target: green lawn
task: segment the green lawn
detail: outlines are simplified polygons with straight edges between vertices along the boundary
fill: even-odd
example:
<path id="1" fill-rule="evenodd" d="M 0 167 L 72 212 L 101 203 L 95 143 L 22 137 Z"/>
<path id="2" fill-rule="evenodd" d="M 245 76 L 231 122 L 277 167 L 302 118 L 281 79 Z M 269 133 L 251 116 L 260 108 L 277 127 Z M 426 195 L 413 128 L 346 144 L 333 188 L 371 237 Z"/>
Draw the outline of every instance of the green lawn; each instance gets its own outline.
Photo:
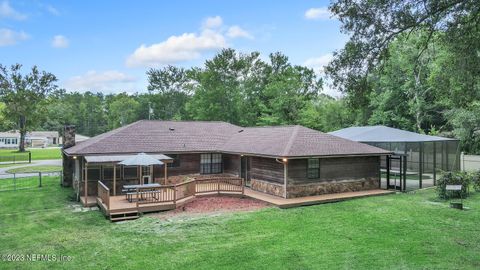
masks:
<path id="1" fill-rule="evenodd" d="M 53 172 L 62 171 L 62 166 L 57 166 L 53 165 L 49 166 L 43 165 L 41 166 L 29 166 L 16 168 L 7 170 L 7 173 L 23 173 L 42 172 Z"/>
<path id="2" fill-rule="evenodd" d="M 449 208 L 448 203 L 434 199 L 434 190 L 422 191 L 411 194 L 389 195 L 285 210 L 273 208 L 247 213 L 212 215 L 203 217 L 161 220 L 146 215 L 138 220 L 120 223 L 110 223 L 98 211 L 74 212 L 70 206 L 71 189 L 63 189 L 58 186 L 58 179 L 50 178 L 44 180 L 44 187 L 31 190 L 0 193 L 0 221 L 1 235 L 0 254 L 52 254 L 72 256 L 73 261 L 61 263 L 45 262 L 22 263 L 0 262 L 0 269 L 53 269 L 57 268 L 80 269 L 292 269 L 480 269 L 480 194 L 475 194 L 464 202 L 471 210 L 460 211 Z"/>
<path id="3" fill-rule="evenodd" d="M 61 159 L 61 149 L 59 148 L 31 148 L 26 150 L 32 152 L 32 160 L 44 160 L 57 159 Z M 19 160 L 24 161 L 28 161 L 28 153 L 21 153 L 16 150 L 6 149 L 0 149 L 0 156 L 2 157 L 6 157 L 15 155 L 18 157 L 17 161 Z"/>

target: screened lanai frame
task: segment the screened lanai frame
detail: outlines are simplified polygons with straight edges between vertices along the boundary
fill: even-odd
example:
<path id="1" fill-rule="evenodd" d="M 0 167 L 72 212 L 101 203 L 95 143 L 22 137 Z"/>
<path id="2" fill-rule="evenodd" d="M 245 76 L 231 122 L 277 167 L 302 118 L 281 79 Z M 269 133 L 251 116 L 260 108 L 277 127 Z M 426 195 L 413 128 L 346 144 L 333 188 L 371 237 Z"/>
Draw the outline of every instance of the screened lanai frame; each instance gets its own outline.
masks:
<path id="1" fill-rule="evenodd" d="M 387 170 L 387 158 L 382 156 L 381 172 L 382 170 L 382 187 L 388 188 L 387 184 L 396 183 L 402 172 L 406 183 L 402 186 L 402 190 L 409 190 L 427 187 L 435 185 L 439 176 L 442 171 L 456 171 L 460 169 L 460 155 L 459 140 L 455 139 L 422 134 L 385 126 L 378 125 L 376 126 L 367 126 L 351 127 L 331 132 L 329 134 L 351 140 L 364 143 L 391 151 L 397 154 L 393 156 L 401 156 L 406 158 L 406 170 L 400 170 L 399 158 L 391 158 L 389 178 L 386 174 Z"/>
<path id="2" fill-rule="evenodd" d="M 459 140 L 445 138 L 445 140 L 424 141 L 386 142 L 362 142 L 364 143 L 391 151 L 397 154 L 401 154 L 406 155 L 407 162 L 406 166 L 407 184 L 405 188 L 407 191 L 410 190 L 428 187 L 436 185 L 436 181 L 439 175 L 443 171 L 458 171 L 460 168 L 460 155 Z M 396 177 L 395 172 L 396 170 L 400 171 L 398 162 L 391 163 L 391 177 Z M 381 165 L 383 171 L 386 172 L 386 159 L 384 156 Z"/>

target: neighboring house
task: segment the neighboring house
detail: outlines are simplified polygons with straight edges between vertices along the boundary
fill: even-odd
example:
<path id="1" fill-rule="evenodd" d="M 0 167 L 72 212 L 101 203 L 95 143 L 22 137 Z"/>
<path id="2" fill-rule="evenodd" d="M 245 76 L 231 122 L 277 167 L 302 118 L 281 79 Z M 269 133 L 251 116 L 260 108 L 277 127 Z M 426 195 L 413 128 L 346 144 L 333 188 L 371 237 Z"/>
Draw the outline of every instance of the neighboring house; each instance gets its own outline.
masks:
<path id="1" fill-rule="evenodd" d="M 391 151 L 398 155 L 403 156 L 405 161 L 400 171 L 404 171 L 408 178 L 411 184 L 407 184 L 405 188 L 420 188 L 436 185 L 437 175 L 442 171 L 454 171 L 460 169 L 460 153 L 459 140 L 450 138 L 426 135 L 379 125 L 377 126 L 371 126 L 351 127 L 331 132 L 329 134 L 350 140 L 364 143 Z M 398 162 L 394 162 L 389 166 L 396 171 L 400 170 Z M 381 163 L 386 167 L 386 161 Z"/>
<path id="2" fill-rule="evenodd" d="M 330 193 L 378 189 L 380 185 L 380 157 L 390 155 L 390 151 L 330 135 L 301 126 L 241 127 L 224 122 L 184 121 L 156 121 L 142 120 L 97 136 L 76 144 L 74 127 L 66 127 L 64 150 L 64 183 L 75 187 L 80 194 L 85 194 L 84 186 L 89 196 L 97 196 L 97 182 L 101 181 L 111 190 L 114 182 L 117 191 L 123 185 L 137 180 L 142 173 L 134 167 L 118 166 L 119 158 L 143 152 L 168 159 L 168 177 L 180 175 L 225 174 L 243 178 L 247 186 L 254 190 L 285 198 L 291 198 Z M 162 166 L 153 166 L 153 171 L 145 173 L 153 175 L 153 181 L 160 181 L 166 176 Z M 116 176 L 117 181 L 111 181 Z"/>
<path id="3" fill-rule="evenodd" d="M 56 145 L 60 144 L 61 138 L 60 140 L 59 133 L 56 131 L 33 131 L 27 133 L 26 138 L 27 145 L 31 147 L 45 147 L 51 145 Z"/>
<path id="4" fill-rule="evenodd" d="M 0 148 L 18 148 L 19 140 L 19 134 L 15 132 L 0 132 Z"/>
<path id="5" fill-rule="evenodd" d="M 26 146 L 31 147 L 46 147 L 52 145 L 57 145 L 61 143 L 61 139 L 58 132 L 54 131 L 33 131 L 26 134 L 25 139 Z M 18 148 L 20 141 L 20 133 L 17 131 L 10 131 L 8 132 L 0 132 L 0 148 Z"/>

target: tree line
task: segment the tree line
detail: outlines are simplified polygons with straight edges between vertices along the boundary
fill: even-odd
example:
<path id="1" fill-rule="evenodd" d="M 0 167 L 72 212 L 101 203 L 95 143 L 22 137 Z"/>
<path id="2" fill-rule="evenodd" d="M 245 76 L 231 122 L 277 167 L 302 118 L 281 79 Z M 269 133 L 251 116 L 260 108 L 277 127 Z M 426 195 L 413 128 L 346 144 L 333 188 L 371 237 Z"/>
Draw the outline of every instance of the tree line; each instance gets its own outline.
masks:
<path id="1" fill-rule="evenodd" d="M 123 93 L 114 94 L 67 92 L 54 86 L 56 79 L 53 75 L 33 69 L 28 75 L 22 77 L 17 66 L 9 70 L 2 66 L 0 74 L 0 129 L 22 128 L 21 121 L 25 120 L 29 129 L 59 130 L 65 124 L 74 124 L 81 135 L 93 136 L 141 119 L 182 120 L 218 120 L 244 126 L 299 124 L 325 132 L 355 125 L 375 125 L 380 124 L 426 134 L 460 138 L 462 150 L 471 153 L 480 153 L 480 2 L 471 0 L 419 1 L 390 0 L 385 1 L 359 1 L 337 0 L 332 2 L 330 10 L 341 23 L 342 31 L 351 36 L 343 48 L 334 53 L 334 58 L 324 70 L 332 86 L 343 93 L 342 98 L 333 98 L 321 92 L 325 82 L 322 77 L 309 68 L 291 63 L 286 55 L 272 52 L 265 60 L 258 52 L 240 53 L 232 49 L 224 49 L 199 67 L 186 68 L 170 66 L 148 70 L 148 92 L 132 94 Z M 33 89 L 36 94 L 30 94 L 24 89 Z"/>
<path id="2" fill-rule="evenodd" d="M 4 119 L 0 125 L 1 130 L 19 129 L 19 115 L 29 120 L 28 130 L 60 130 L 66 124 L 76 125 L 78 134 L 94 136 L 141 119 L 180 120 L 209 120 L 224 121 L 243 126 L 302 124 L 320 130 L 328 131 L 340 128 L 349 123 L 348 110 L 343 102 L 321 93 L 323 81 L 312 69 L 294 64 L 283 53 L 271 53 L 266 60 L 262 60 L 259 52 L 239 53 L 232 49 L 224 49 L 204 63 L 202 67 L 185 68 L 170 66 L 148 70 L 148 92 L 142 93 L 128 94 L 124 92 L 116 94 L 104 94 L 96 92 L 68 92 L 55 86 L 56 79 L 53 75 L 45 72 L 45 76 L 53 78 L 49 83 L 48 91 L 42 91 L 42 97 L 35 100 L 25 98 L 25 93 L 35 93 L 39 88 L 32 88 L 22 84 L 6 84 L 0 105 L 0 117 Z M 4 82 L 17 75 L 21 66 L 16 65 L 10 69 L 2 66 Z M 20 105 L 25 108 L 20 115 L 12 112 Z M 15 96 L 14 102 L 6 98 Z M 32 75 L 34 68 L 24 79 Z"/>

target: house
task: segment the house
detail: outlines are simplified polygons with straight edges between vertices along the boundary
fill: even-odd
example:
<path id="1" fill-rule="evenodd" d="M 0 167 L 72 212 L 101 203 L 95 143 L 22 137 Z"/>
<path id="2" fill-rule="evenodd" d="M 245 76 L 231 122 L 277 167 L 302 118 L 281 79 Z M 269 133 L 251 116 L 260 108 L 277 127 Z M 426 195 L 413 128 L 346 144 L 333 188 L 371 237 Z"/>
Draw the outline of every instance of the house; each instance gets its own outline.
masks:
<path id="1" fill-rule="evenodd" d="M 31 131 L 26 134 L 25 139 L 26 146 L 31 147 L 45 147 L 53 145 L 57 145 L 61 143 L 61 139 L 58 132 L 54 131 Z M 17 131 L 9 131 L 7 132 L 0 132 L 0 148 L 18 148 L 20 141 L 20 133 Z"/>
<path id="2" fill-rule="evenodd" d="M 99 196 L 98 184 L 104 186 L 110 193 L 121 190 L 123 185 L 138 183 L 141 176 L 149 175 L 144 183 L 160 183 L 167 184 L 169 179 L 184 175 L 209 176 L 216 175 L 234 177 L 244 180 L 243 184 L 252 190 L 284 198 L 292 198 L 329 193 L 378 189 L 380 184 L 380 157 L 388 155 L 392 152 L 372 146 L 348 140 L 300 126 L 241 127 L 224 122 L 186 121 L 158 121 L 142 120 L 75 144 L 75 128 L 71 126 L 65 128 L 64 159 L 64 185 L 72 185 L 77 192 L 87 200 L 89 196 Z M 139 153 L 152 154 L 167 164 L 163 166 L 154 166 L 141 169 L 134 167 L 122 166 L 117 163 L 126 157 Z"/>
<path id="3" fill-rule="evenodd" d="M 18 148 L 19 138 L 19 134 L 15 132 L 0 132 L 0 148 Z"/>
<path id="4" fill-rule="evenodd" d="M 404 175 L 403 179 L 398 184 L 400 189 L 405 190 L 434 186 L 436 184 L 437 174 L 441 171 L 452 171 L 459 170 L 460 166 L 460 153 L 459 140 L 455 139 L 436 136 L 427 135 L 379 125 L 375 126 L 371 126 L 351 127 L 331 132 L 329 134 L 346 139 L 363 143 L 378 147 L 393 152 L 398 156 L 397 161 L 388 162 L 389 169 L 393 172 L 398 172 Z M 382 169 L 386 171 L 387 161 L 383 157 Z M 402 157 L 402 166 L 400 166 L 400 157 Z"/>

